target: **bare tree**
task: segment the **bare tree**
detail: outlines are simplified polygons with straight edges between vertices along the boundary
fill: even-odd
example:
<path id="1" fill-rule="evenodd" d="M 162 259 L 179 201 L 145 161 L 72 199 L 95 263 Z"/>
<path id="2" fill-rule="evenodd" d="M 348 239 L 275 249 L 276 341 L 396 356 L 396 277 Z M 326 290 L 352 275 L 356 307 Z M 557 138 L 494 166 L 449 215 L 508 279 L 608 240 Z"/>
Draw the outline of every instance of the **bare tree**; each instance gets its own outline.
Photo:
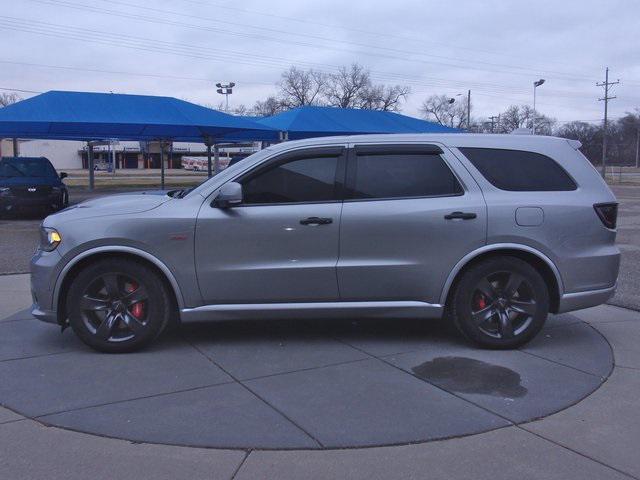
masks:
<path id="1" fill-rule="evenodd" d="M 231 113 L 234 115 L 241 116 L 245 116 L 249 115 L 249 109 L 244 104 L 240 104 L 234 108 L 233 109 Z"/>
<path id="2" fill-rule="evenodd" d="M 286 108 L 280 100 L 273 96 L 269 96 L 263 101 L 256 101 L 256 102 L 250 111 L 251 115 L 258 116 L 269 116 L 274 115 L 281 112 Z"/>
<path id="3" fill-rule="evenodd" d="M 305 71 L 293 66 L 281 74 L 281 79 L 278 84 L 280 97 L 283 104 L 288 108 L 293 108 L 306 105 L 313 105 L 318 103 L 322 94 L 326 87 L 327 78 L 325 74 L 311 69 Z"/>
<path id="4" fill-rule="evenodd" d="M 363 97 L 366 97 L 366 92 L 371 90 L 372 86 L 369 72 L 361 66 L 354 63 L 349 68 L 345 67 L 341 67 L 337 73 L 329 75 L 325 95 L 326 102 L 331 106 L 346 108 L 361 108 Z"/>
<path id="5" fill-rule="evenodd" d="M 20 96 L 14 93 L 0 93 L 0 108 L 8 106 L 21 100 Z"/>
<path id="6" fill-rule="evenodd" d="M 467 121 L 467 107 L 466 102 L 454 102 L 452 98 L 445 95 L 432 95 L 423 102 L 420 110 L 424 118 L 430 120 L 434 120 L 442 125 L 457 128 L 461 128 L 465 126 Z"/>
<path id="7" fill-rule="evenodd" d="M 401 104 L 407 97 L 410 93 L 410 87 L 398 85 L 393 86 L 375 85 L 362 92 L 360 99 L 360 108 L 366 109 L 388 111 L 400 111 Z"/>
<path id="8" fill-rule="evenodd" d="M 280 80 L 277 84 L 278 92 L 276 96 L 270 96 L 264 100 L 257 101 L 250 111 L 256 115 L 272 115 L 291 108 L 308 105 L 325 105 L 346 108 L 357 108 L 390 111 L 399 111 L 402 103 L 410 93 L 409 86 L 376 84 L 372 82 L 370 72 L 361 65 L 355 63 L 348 67 L 342 67 L 335 73 L 327 74 L 310 69 L 302 70 L 294 66 L 282 73 Z"/>
<path id="9" fill-rule="evenodd" d="M 519 105 L 512 105 L 500 115 L 500 120 L 499 131 L 502 133 L 509 133 L 519 128 L 532 129 L 534 115 L 533 108 L 527 105 L 517 106 Z M 536 133 L 543 135 L 551 135 L 556 122 L 555 119 L 545 116 L 536 111 Z"/>

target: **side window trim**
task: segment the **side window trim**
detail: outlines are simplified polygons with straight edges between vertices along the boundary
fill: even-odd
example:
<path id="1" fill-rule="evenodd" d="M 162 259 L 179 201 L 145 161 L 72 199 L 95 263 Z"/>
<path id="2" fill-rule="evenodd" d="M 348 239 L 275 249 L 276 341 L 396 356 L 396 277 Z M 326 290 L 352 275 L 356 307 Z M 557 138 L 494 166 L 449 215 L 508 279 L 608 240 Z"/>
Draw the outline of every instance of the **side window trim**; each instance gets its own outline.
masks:
<path id="1" fill-rule="evenodd" d="M 344 202 L 362 202 L 417 199 L 426 198 L 442 198 L 463 196 L 468 192 L 465 184 L 460 178 L 456 171 L 451 166 L 445 157 L 444 151 L 438 145 L 430 144 L 406 144 L 394 145 L 390 144 L 362 145 L 355 144 L 348 147 L 346 167 L 344 191 Z M 461 188 L 461 192 L 448 194 L 393 197 L 363 198 L 353 198 L 357 173 L 356 170 L 356 156 L 358 153 L 365 154 L 396 154 L 400 153 L 415 154 L 437 154 L 442 160 L 445 166 L 449 169 Z"/>
<path id="2" fill-rule="evenodd" d="M 281 165 L 291 162 L 308 158 L 321 157 L 337 157 L 336 174 L 334 180 L 334 200 L 328 200 L 294 202 L 256 203 L 242 203 L 237 207 L 271 206 L 340 203 L 344 200 L 347 147 L 339 145 L 331 146 L 315 147 L 291 150 L 275 156 L 271 158 L 252 169 L 243 173 L 231 180 L 242 184 L 245 181 L 253 178 Z"/>

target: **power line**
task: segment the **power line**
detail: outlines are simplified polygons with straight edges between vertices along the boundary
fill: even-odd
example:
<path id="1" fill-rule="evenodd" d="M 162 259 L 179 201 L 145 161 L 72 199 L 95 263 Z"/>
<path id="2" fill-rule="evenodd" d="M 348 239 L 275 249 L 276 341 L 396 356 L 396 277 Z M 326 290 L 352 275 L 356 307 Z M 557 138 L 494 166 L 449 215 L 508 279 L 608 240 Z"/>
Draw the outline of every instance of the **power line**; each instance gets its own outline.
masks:
<path id="1" fill-rule="evenodd" d="M 171 25 L 200 30 L 212 31 L 218 34 L 222 34 L 254 38 L 291 45 L 297 45 L 316 49 L 320 48 L 360 54 L 410 62 L 417 62 L 470 70 L 489 71 L 493 73 L 500 73 L 525 76 L 542 73 L 556 75 L 558 79 L 588 81 L 593 81 L 593 77 L 580 76 L 569 73 L 546 70 L 542 72 L 535 68 L 502 64 L 437 55 L 346 41 L 332 39 L 316 35 L 293 33 L 295 35 L 329 42 L 352 45 L 367 49 L 363 51 L 349 50 L 307 43 L 298 42 L 271 37 L 232 31 L 219 28 L 212 29 L 205 26 L 192 24 L 170 20 L 114 10 L 63 0 L 30 0 L 38 3 L 88 11 L 151 23 Z M 244 28 L 248 27 L 288 35 L 293 35 L 291 31 L 285 31 L 230 21 L 222 22 L 216 19 L 138 5 L 121 1 L 113 0 L 109 4 L 116 4 L 139 9 L 145 11 L 160 12 L 172 15 L 196 19 L 226 25 L 235 25 Z M 463 62 L 463 64 L 458 64 L 398 57 L 397 53 L 414 55 L 458 62 Z M 517 72 L 504 71 L 470 66 L 471 62 L 490 66 L 510 69 L 521 70 Z M 370 49 L 382 50 L 390 53 L 384 54 L 376 53 Z"/>
<path id="2" fill-rule="evenodd" d="M 36 91 L 10 88 L 0 87 L 0 90 L 10 91 L 14 92 L 27 93 L 39 94 L 44 92 Z"/>
<path id="3" fill-rule="evenodd" d="M 87 72 L 104 74 L 123 75 L 179 80 L 186 80 L 210 83 L 213 79 L 209 78 L 171 75 L 152 73 L 147 73 L 118 70 L 111 70 L 63 65 L 57 65 L 15 61 L 0 59 L 0 63 L 15 65 L 34 67 L 56 69 Z M 246 85 L 264 85 L 273 86 L 274 82 L 241 81 Z"/>
<path id="4" fill-rule="evenodd" d="M 520 59 L 520 56 L 511 55 L 500 52 L 485 50 L 457 45 L 450 43 L 427 41 L 421 38 L 395 34 L 385 31 L 374 31 L 350 27 L 346 27 L 342 25 L 319 22 L 305 18 L 300 18 L 275 14 L 271 12 L 254 10 L 206 1 L 190 0 L 183 0 L 181 2 L 210 7 L 264 17 L 269 17 L 287 21 L 324 27 L 338 30 L 355 32 L 370 35 L 376 38 L 393 38 L 408 41 L 416 42 L 423 46 L 427 44 L 479 53 Z M 554 61 L 550 62 L 560 65 L 566 65 L 566 62 Z M 111 0 L 98 0 L 103 2 L 112 3 Z"/>
<path id="5" fill-rule="evenodd" d="M 141 51 L 169 53 L 186 57 L 230 62 L 254 66 L 258 64 L 265 67 L 281 69 L 291 64 L 289 60 L 278 57 L 248 54 L 243 52 L 225 50 L 220 53 L 215 49 L 194 45 L 177 44 L 161 40 L 155 40 L 123 34 L 116 35 L 109 32 L 84 29 L 76 27 L 72 29 L 68 26 L 4 16 L 0 16 L 0 23 L 4 24 L 5 28 L 48 36 L 77 40 L 110 46 L 114 45 Z M 399 81 L 411 85 L 418 85 L 443 88 L 451 88 L 451 86 L 469 87 L 499 94 L 509 92 L 521 95 L 506 87 L 487 83 L 454 81 L 446 79 L 432 78 L 427 81 L 387 72 L 374 72 L 370 72 L 373 78 L 385 81 Z M 313 68 L 324 67 L 325 74 L 327 66 L 331 71 L 337 71 L 340 67 L 336 65 L 321 64 L 303 61 L 299 62 Z"/>

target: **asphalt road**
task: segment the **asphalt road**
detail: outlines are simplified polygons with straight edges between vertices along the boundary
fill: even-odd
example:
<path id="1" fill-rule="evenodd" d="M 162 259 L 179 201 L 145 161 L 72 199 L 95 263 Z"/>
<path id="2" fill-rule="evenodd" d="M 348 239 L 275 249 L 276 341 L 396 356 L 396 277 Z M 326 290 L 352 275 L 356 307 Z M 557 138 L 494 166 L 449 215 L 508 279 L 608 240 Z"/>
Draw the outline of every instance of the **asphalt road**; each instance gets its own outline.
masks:
<path id="1" fill-rule="evenodd" d="M 622 259 L 618 290 L 616 295 L 610 303 L 617 305 L 640 310 L 640 186 L 613 186 L 612 188 L 620 203 L 619 212 L 617 241 L 622 253 Z M 29 269 L 29 260 L 39 241 L 38 234 L 38 228 L 43 216 L 32 216 L 28 218 L 17 220 L 0 220 L 0 274 L 15 273 L 26 273 Z M 71 190 L 70 199 L 71 204 L 90 198 L 118 192 L 101 190 L 97 194 L 81 190 Z"/>

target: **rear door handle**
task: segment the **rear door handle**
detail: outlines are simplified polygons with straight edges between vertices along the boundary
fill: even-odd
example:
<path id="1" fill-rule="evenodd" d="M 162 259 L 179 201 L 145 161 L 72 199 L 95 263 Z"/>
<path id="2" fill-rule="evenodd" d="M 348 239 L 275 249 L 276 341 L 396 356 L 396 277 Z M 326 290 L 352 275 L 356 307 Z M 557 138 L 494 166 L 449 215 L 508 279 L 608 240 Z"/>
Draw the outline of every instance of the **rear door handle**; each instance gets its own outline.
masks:
<path id="1" fill-rule="evenodd" d="M 321 217 L 308 217 L 308 218 L 300 220 L 300 224 L 305 225 L 317 226 L 318 225 L 324 225 L 331 224 L 333 220 L 331 218 Z"/>
<path id="2" fill-rule="evenodd" d="M 474 219 L 477 217 L 476 213 L 469 213 L 457 211 L 451 213 L 444 216 L 445 219 L 449 220 L 454 219 L 458 219 L 467 220 Z"/>

